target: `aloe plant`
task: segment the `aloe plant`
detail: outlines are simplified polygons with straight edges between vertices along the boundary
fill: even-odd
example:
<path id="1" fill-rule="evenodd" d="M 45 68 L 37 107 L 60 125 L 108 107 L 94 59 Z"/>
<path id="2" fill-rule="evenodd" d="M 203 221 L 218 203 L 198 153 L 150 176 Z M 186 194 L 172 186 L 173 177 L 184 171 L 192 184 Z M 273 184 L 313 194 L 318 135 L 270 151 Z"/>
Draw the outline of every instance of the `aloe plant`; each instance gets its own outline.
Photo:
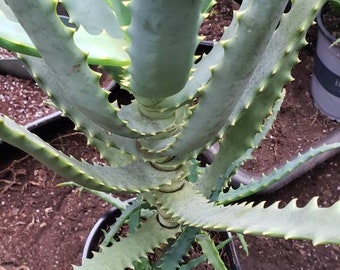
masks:
<path id="1" fill-rule="evenodd" d="M 329 207 L 319 207 L 315 198 L 304 207 L 298 208 L 294 200 L 285 207 L 280 209 L 276 203 L 268 207 L 263 204 L 239 203 L 236 202 L 276 182 L 303 163 L 321 152 L 340 147 L 339 142 L 310 150 L 255 182 L 237 189 L 230 187 L 230 178 L 259 144 L 272 125 L 284 97 L 284 85 L 292 79 L 290 71 L 298 61 L 297 53 L 305 43 L 305 34 L 325 0 L 294 0 L 288 13 L 283 12 L 288 1 L 244 0 L 239 10 L 235 12 L 231 25 L 227 27 L 220 41 L 215 43 L 213 50 L 198 63 L 194 62 L 194 53 L 200 39 L 197 34 L 206 12 L 214 2 L 199 0 L 131 0 L 82 1 L 70 0 L 61 1 L 75 27 L 64 25 L 56 12 L 58 0 L 27 0 L 24 6 L 20 0 L 0 0 L 0 46 L 16 51 L 35 79 L 61 111 L 75 123 L 76 129 L 84 133 L 89 143 L 98 149 L 106 164 L 93 164 L 68 156 L 57 150 L 4 115 L 0 115 L 0 138 L 30 154 L 66 179 L 95 193 L 120 207 L 123 212 L 121 218 L 107 236 L 106 242 L 112 242 L 110 248 L 103 245 L 93 258 L 84 260 L 83 265 L 74 269 L 123 269 L 127 267 L 141 269 L 177 269 L 192 243 L 196 241 L 201 245 L 207 260 L 217 269 L 225 269 L 217 250 L 205 230 L 212 230 L 310 240 L 315 244 L 340 243 L 340 201 Z M 100 74 L 91 69 L 91 65 L 98 65 L 135 97 L 131 104 L 120 108 L 117 104 L 108 102 L 108 92 L 99 85 Z M 219 144 L 219 152 L 215 155 L 213 163 L 205 168 L 199 168 L 196 159 L 197 155 L 214 144 Z M 114 201 L 107 193 L 136 193 L 138 199 L 130 206 Z M 111 236 L 125 220 L 129 220 L 131 231 L 127 237 L 116 243 Z M 164 252 L 152 266 L 146 261 L 147 254 L 161 245 Z M 138 223 L 139 214 L 152 209 L 145 222 Z M 195 261 L 182 268 L 195 266 Z"/>

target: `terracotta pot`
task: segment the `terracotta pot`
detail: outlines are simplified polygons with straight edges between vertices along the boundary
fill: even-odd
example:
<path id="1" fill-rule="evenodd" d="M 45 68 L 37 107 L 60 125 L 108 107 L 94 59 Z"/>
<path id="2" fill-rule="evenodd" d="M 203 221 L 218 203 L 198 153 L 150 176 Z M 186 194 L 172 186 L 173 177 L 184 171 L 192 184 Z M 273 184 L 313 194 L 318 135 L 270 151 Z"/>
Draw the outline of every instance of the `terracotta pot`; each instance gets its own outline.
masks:
<path id="1" fill-rule="evenodd" d="M 324 6 L 317 18 L 318 30 L 318 36 L 316 52 L 314 64 L 314 70 L 312 80 L 312 94 L 315 104 L 320 110 L 324 114 L 333 119 L 340 121 L 340 46 L 331 45 L 337 40 L 326 28 L 323 21 L 323 15 L 327 10 L 328 6 Z"/>

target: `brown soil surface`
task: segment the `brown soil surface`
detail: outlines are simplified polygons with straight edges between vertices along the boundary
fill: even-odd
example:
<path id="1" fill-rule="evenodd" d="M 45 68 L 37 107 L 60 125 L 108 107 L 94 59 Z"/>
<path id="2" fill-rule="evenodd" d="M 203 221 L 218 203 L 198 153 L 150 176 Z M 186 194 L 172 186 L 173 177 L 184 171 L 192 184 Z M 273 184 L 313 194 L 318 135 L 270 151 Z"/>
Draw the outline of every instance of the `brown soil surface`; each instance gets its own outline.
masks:
<path id="1" fill-rule="evenodd" d="M 49 269 L 68 270 L 72 269 L 71 264 L 80 264 L 83 246 L 88 233 L 97 219 L 110 206 L 86 192 L 80 195 L 78 189 L 67 187 L 56 187 L 58 183 L 65 181 L 30 157 L 20 154 L 8 159 L 9 153 L 1 149 L 0 156 L 0 270 L 42 270 Z M 311 78 L 316 35 L 314 26 L 310 31 L 308 38 L 309 43 L 301 52 L 300 57 L 302 61 L 293 71 L 295 81 L 286 86 L 287 94 L 281 110 L 272 130 L 255 154 L 255 158 L 245 166 L 251 172 L 267 171 L 309 147 L 311 143 L 321 139 L 335 129 L 340 128 L 339 124 L 320 114 L 314 105 L 310 92 Z M 250 253 L 247 257 L 236 240 L 236 245 L 243 270 L 263 270 L 319 269 L 340 270 L 340 247 L 335 245 L 321 245 L 314 248 L 309 241 L 272 239 L 262 237 L 246 236 Z M 281 200 L 285 203 L 296 197 L 299 205 L 305 205 L 313 196 L 320 196 L 320 204 L 329 205 L 340 199 L 340 155 L 338 154 L 275 193 L 257 198 L 265 201 Z M 25 114 L 30 114 L 31 106 L 23 106 L 24 112 L 10 114 L 17 111 L 17 106 L 24 103 L 22 95 L 12 96 L 16 89 L 21 93 L 26 88 L 34 91 L 33 97 L 37 98 L 36 104 L 41 104 L 40 91 L 34 83 L 9 76 L 1 76 L 0 89 L 4 89 L 3 85 L 13 85 L 0 93 L 0 100 L 13 100 L 12 109 L 6 111 L 19 121 L 26 119 Z M 86 139 L 80 134 L 69 129 L 56 134 L 52 142 L 54 146 L 72 155 L 94 161 L 98 160 L 98 153 L 92 148 L 86 146 Z M 0 113 L 5 112 L 5 106 L 8 102 L 0 103 Z M 226 3 L 219 0 L 220 7 Z"/>
<path id="2" fill-rule="evenodd" d="M 33 81 L 21 79 L 14 77 L 10 75 L 0 75 L 0 102 L 1 112 L 8 115 L 16 119 L 19 124 L 24 125 L 29 123 L 44 116 L 48 115 L 56 111 L 56 108 L 48 104 L 48 99 L 46 95 L 41 91 L 37 84 Z"/>

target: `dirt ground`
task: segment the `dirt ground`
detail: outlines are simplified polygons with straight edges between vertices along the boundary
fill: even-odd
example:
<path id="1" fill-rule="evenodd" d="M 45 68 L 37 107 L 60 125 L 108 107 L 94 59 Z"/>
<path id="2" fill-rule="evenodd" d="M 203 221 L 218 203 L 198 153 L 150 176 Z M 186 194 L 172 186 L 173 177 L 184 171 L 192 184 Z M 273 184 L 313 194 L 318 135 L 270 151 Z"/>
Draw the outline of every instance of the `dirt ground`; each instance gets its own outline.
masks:
<path id="1" fill-rule="evenodd" d="M 79 194 L 79 189 L 67 187 L 55 187 L 59 183 L 65 181 L 28 156 L 0 145 L 0 270 L 43 270 L 47 269 L 72 270 L 71 264 L 80 265 L 83 246 L 88 233 L 95 222 L 110 206 L 86 192 Z M 340 128 L 340 124 L 322 115 L 314 105 L 310 92 L 311 78 L 316 38 L 316 27 L 311 27 L 308 37 L 309 44 L 301 51 L 300 57 L 302 61 L 292 70 L 295 81 L 286 86 L 287 94 L 279 115 L 270 133 L 255 154 L 254 160 L 246 164 L 245 168 L 251 172 L 261 172 L 269 170 L 306 149 L 314 142 L 323 138 L 332 131 Z M 243 270 L 270 270 L 313 269 L 340 270 L 340 247 L 335 245 L 322 245 L 314 247 L 307 241 L 293 240 L 269 239 L 262 237 L 246 236 L 250 254 L 246 257 L 236 239 L 236 246 L 241 265 Z M 297 197 L 299 205 L 304 205 L 314 196 L 320 196 L 320 206 L 330 205 L 340 199 L 340 155 L 338 154 L 273 194 L 254 198 L 268 201 L 281 200 L 285 203 Z M 0 76 L 0 113 L 7 113 L 23 123 L 28 119 L 25 114 L 33 115 L 40 112 L 39 103 L 45 112 L 52 109 L 42 102 L 44 98 L 34 82 L 8 76 Z M 98 160 L 98 153 L 93 149 L 86 146 L 86 140 L 80 133 L 73 131 L 71 126 L 66 125 L 54 130 L 49 138 L 54 146 L 72 155 L 94 161 Z M 222 11 L 230 14 L 230 4 Z M 219 1 L 220 8 L 227 1 Z M 215 28 L 207 24 L 205 28 Z"/>

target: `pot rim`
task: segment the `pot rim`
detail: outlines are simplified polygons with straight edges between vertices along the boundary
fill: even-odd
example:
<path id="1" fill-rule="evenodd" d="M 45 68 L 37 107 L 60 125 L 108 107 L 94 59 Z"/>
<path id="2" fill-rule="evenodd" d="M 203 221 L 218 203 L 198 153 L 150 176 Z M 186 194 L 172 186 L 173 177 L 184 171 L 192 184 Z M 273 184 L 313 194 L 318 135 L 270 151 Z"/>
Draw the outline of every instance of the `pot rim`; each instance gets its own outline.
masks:
<path id="1" fill-rule="evenodd" d="M 92 253 L 94 250 L 94 244 L 98 244 L 100 240 L 101 235 L 103 234 L 102 231 L 104 227 L 109 226 L 115 223 L 115 220 L 122 214 L 121 210 L 116 207 L 113 206 L 103 214 L 102 214 L 91 229 L 86 239 L 86 241 L 83 248 L 82 259 L 83 260 L 90 258 L 92 258 Z M 127 203 L 131 204 L 136 198 L 137 197 L 133 197 L 131 198 L 126 200 Z"/>

